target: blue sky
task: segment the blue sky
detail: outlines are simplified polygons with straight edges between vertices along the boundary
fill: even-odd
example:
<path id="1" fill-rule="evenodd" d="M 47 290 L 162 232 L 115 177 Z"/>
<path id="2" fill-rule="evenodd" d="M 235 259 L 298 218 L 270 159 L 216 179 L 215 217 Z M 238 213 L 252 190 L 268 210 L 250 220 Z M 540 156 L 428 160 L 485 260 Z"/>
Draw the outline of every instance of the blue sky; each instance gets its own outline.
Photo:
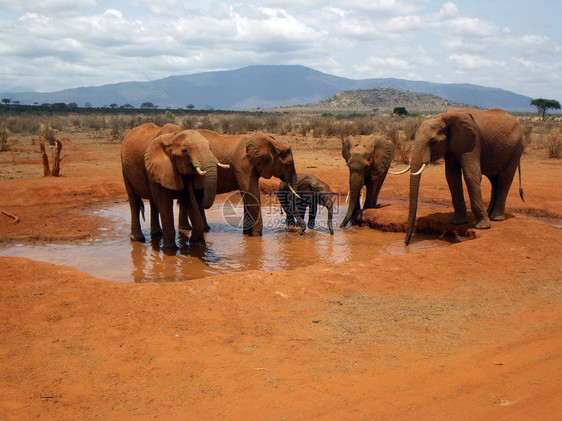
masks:
<path id="1" fill-rule="evenodd" d="M 32 0 L 26 1 L 0 0 L 0 90 L 23 87 L 45 92 L 80 86 L 92 86 L 125 81 L 137 81 L 216 70 L 228 70 L 255 64 L 301 64 L 330 74 L 357 79 L 376 77 L 391 77 L 449 83 L 469 83 L 505 89 L 529 96 L 562 100 L 562 0 L 548 0 L 533 4 L 523 0 L 451 1 L 416 0 L 269 0 L 263 1 L 241 0 L 233 2 L 196 0 L 187 2 L 172 0 L 147 1 L 59 0 Z"/>

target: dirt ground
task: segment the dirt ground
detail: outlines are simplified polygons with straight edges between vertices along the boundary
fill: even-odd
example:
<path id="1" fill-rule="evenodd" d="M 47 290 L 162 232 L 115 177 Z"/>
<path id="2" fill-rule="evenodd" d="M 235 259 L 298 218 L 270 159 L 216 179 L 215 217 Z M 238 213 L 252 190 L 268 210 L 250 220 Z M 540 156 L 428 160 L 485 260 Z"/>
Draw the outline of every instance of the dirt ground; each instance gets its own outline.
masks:
<path id="1" fill-rule="evenodd" d="M 320 264 L 293 271 L 226 274 L 184 282 L 150 284 L 120 283 L 99 279 L 71 268 L 19 258 L 0 257 L 0 419 L 65 419 L 463 419 L 556 420 L 562 412 L 562 164 L 531 151 L 521 160 L 526 203 L 519 200 L 515 181 L 506 204 L 510 217 L 484 231 L 449 226 L 450 200 L 442 165 L 428 167 L 422 178 L 417 227 L 427 232 L 454 233 L 461 241 L 450 246 L 395 256 L 374 256 L 360 263 Z M 43 178 L 37 144 L 29 137 L 16 138 L 11 151 L 0 153 L 0 209 L 19 216 L 20 224 L 0 213 L 0 240 L 5 248 L 21 243 L 75 242 L 97 235 L 105 220 L 83 210 L 100 203 L 121 202 L 126 198 L 120 172 L 119 143 L 72 133 L 58 133 L 63 143 L 62 178 Z M 312 149 L 288 137 L 294 148 L 297 171 L 316 174 L 343 195 L 347 190 L 347 170 L 337 147 Z M 408 176 L 388 176 L 381 193 L 382 208 L 363 213 L 363 222 L 377 229 L 403 231 L 407 217 Z M 275 188 L 275 181 L 263 181 L 263 191 Z M 484 195 L 489 195 L 489 182 L 483 181 Z"/>

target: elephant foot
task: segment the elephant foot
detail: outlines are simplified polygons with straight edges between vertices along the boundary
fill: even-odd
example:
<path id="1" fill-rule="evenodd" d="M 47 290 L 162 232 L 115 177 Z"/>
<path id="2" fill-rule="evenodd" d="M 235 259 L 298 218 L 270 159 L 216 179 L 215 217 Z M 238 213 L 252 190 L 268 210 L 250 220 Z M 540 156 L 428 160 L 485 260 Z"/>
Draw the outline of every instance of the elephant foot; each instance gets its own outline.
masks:
<path id="1" fill-rule="evenodd" d="M 243 234 L 246 235 L 253 237 L 258 237 L 262 236 L 262 232 L 260 231 L 254 231 L 250 229 L 251 230 L 245 230 L 244 229 Z"/>
<path id="2" fill-rule="evenodd" d="M 177 244 L 176 246 L 175 242 L 172 244 L 167 244 L 162 246 L 162 251 L 168 253 L 175 253 L 178 249 Z"/>
<path id="3" fill-rule="evenodd" d="M 499 213 L 492 212 L 492 214 L 490 214 L 489 219 L 495 221 L 502 221 L 506 219 L 505 215 L 502 212 L 501 214 Z"/>
<path id="4" fill-rule="evenodd" d="M 466 215 L 462 215 L 454 214 L 450 219 L 449 221 L 454 225 L 460 225 L 467 224 L 469 221 L 467 216 Z"/>
<path id="5" fill-rule="evenodd" d="M 192 235 L 189 239 L 190 246 L 191 245 L 203 245 L 203 247 L 206 243 L 205 244 L 205 240 L 203 237 L 195 236 Z"/>
<path id="6" fill-rule="evenodd" d="M 130 240 L 132 241 L 141 242 L 145 242 L 145 238 L 143 234 L 135 234 L 131 233 L 130 236 Z"/>
<path id="7" fill-rule="evenodd" d="M 489 218 L 485 217 L 487 218 L 483 218 L 476 223 L 475 226 L 476 229 L 488 229 L 491 227 L 491 223 Z"/>

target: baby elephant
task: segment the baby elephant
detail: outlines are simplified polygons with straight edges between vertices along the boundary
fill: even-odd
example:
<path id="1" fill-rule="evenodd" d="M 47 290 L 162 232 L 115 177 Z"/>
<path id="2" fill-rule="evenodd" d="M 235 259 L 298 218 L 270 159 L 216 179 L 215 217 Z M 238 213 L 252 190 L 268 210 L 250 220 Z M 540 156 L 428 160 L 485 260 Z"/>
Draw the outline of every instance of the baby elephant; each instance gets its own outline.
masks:
<path id="1" fill-rule="evenodd" d="M 328 217 L 327 224 L 330 234 L 333 235 L 333 228 L 332 224 L 333 212 L 333 203 L 332 198 L 335 194 L 330 190 L 330 186 L 311 174 L 297 173 L 296 183 L 292 185 L 298 195 L 298 197 L 293 193 L 286 182 L 281 182 L 278 189 L 277 194 L 279 200 L 287 216 L 287 226 L 295 226 L 295 217 L 298 224 L 302 229 L 302 233 L 306 228 L 304 218 L 307 208 L 309 208 L 309 217 L 308 228 L 314 228 L 318 203 L 328 209 Z"/>

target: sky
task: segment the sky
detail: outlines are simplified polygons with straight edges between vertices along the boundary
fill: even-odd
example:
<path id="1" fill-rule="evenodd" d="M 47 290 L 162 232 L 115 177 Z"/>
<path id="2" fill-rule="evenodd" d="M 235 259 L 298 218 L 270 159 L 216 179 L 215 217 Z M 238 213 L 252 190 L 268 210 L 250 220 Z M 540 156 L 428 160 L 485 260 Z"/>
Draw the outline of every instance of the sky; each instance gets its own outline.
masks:
<path id="1" fill-rule="evenodd" d="M 192 0 L 188 1 L 164 0 L 107 1 L 102 0 L 0 0 L 0 91 L 27 88 L 43 93 L 83 86 L 95 86 L 128 81 L 145 81 L 209 71 L 230 70 L 256 64 L 299 64 L 333 75 L 355 79 L 387 77 L 444 83 L 467 83 L 504 89 L 535 98 L 562 99 L 562 0 L 462 0 L 444 1 L 422 0 L 242 0 L 236 1 Z"/>

